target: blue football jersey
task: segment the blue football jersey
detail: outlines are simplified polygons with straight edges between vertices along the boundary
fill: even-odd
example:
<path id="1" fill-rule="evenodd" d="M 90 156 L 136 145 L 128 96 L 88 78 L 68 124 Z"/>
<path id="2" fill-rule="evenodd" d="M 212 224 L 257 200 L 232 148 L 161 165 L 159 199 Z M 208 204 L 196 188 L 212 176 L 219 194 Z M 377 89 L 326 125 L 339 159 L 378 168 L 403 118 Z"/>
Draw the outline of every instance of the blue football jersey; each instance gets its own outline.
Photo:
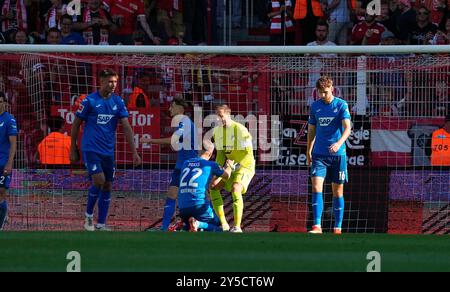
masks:
<path id="1" fill-rule="evenodd" d="M 309 124 L 316 126 L 316 139 L 312 153 L 320 155 L 346 155 L 346 147 L 344 142 L 338 152 L 334 154 L 330 154 L 329 149 L 330 146 L 335 143 L 342 137 L 343 131 L 342 121 L 345 119 L 350 119 L 350 115 L 348 106 L 346 102 L 339 98 L 335 97 L 330 104 L 324 103 L 322 99 L 315 101 L 311 106 L 309 120 Z"/>
<path id="2" fill-rule="evenodd" d="M 9 158 L 10 145 L 9 136 L 17 136 L 18 131 L 16 121 L 12 115 L 8 112 L 4 112 L 4 113 L 0 115 L 0 166 L 5 166 Z"/>
<path id="3" fill-rule="evenodd" d="M 81 147 L 83 152 L 94 152 L 102 155 L 106 155 L 110 156 L 114 155 L 116 136 L 116 130 L 118 122 L 120 119 L 128 117 L 128 112 L 124 103 L 121 97 L 113 93 L 109 98 L 105 99 L 101 97 L 98 91 L 89 95 L 82 101 L 76 114 L 81 119 L 85 121 L 85 125 L 83 134 Z"/>
<path id="4" fill-rule="evenodd" d="M 183 162 L 182 171 L 178 195 L 178 207 L 181 209 L 198 205 L 202 205 L 208 202 L 206 196 L 206 192 L 211 180 L 215 176 L 219 177 L 223 175 L 224 171 L 216 162 L 210 161 L 200 158 L 194 158 Z"/>
<path id="5" fill-rule="evenodd" d="M 197 131 L 195 125 L 189 118 L 185 116 L 181 120 L 175 133 L 175 135 L 180 136 L 179 144 L 180 148 L 177 152 L 177 159 L 175 169 L 181 169 L 184 162 L 192 158 L 198 157 L 197 146 Z"/>

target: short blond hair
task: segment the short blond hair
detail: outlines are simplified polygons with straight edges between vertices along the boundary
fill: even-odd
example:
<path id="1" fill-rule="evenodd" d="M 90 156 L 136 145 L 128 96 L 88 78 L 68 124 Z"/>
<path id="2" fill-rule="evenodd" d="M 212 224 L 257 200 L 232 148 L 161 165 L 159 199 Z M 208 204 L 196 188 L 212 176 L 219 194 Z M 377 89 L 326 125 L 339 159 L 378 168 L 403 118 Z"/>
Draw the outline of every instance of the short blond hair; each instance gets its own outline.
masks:
<path id="1" fill-rule="evenodd" d="M 229 114 L 231 114 L 231 109 L 228 105 L 224 104 L 222 105 L 220 105 L 216 107 L 216 111 L 225 110 L 223 111 Z"/>

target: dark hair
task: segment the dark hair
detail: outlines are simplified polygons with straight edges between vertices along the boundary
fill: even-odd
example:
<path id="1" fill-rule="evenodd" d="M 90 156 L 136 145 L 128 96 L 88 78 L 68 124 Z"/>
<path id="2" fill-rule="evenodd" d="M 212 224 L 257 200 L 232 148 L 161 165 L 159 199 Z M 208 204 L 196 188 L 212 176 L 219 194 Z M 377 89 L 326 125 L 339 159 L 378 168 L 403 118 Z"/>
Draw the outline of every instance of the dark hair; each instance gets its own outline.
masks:
<path id="1" fill-rule="evenodd" d="M 114 77 L 112 76 L 118 77 L 118 74 L 113 70 L 108 68 L 108 69 L 101 70 L 99 74 L 99 77 L 101 78 L 105 78 Z"/>
<path id="2" fill-rule="evenodd" d="M 58 116 L 56 117 L 52 117 L 54 118 L 50 119 L 48 124 L 51 130 L 51 132 L 54 132 L 59 130 L 62 129 L 65 123 L 65 121 L 62 117 Z"/>
<path id="3" fill-rule="evenodd" d="M 60 22 L 62 23 L 64 19 L 67 19 L 71 21 L 71 23 L 73 23 L 73 19 L 70 15 L 66 14 L 65 14 L 61 17 Z"/>
<path id="4" fill-rule="evenodd" d="M 188 102 L 185 100 L 179 97 L 175 97 L 172 102 L 173 103 L 177 105 L 182 106 L 185 110 L 189 108 L 190 107 L 189 102 Z"/>
<path id="5" fill-rule="evenodd" d="M 316 28 L 319 26 L 326 26 L 327 30 L 329 29 L 329 24 L 327 23 L 328 22 L 322 19 L 319 19 L 316 24 Z"/>
<path id="6" fill-rule="evenodd" d="M 328 87 L 333 85 L 333 81 L 332 80 L 329 76 L 323 75 L 317 80 L 316 84 L 316 88 L 318 89 Z"/>
<path id="7" fill-rule="evenodd" d="M 61 32 L 58 28 L 54 27 L 52 28 L 50 28 L 47 33 L 48 36 L 51 32 L 57 32 L 55 33 L 61 34 Z"/>

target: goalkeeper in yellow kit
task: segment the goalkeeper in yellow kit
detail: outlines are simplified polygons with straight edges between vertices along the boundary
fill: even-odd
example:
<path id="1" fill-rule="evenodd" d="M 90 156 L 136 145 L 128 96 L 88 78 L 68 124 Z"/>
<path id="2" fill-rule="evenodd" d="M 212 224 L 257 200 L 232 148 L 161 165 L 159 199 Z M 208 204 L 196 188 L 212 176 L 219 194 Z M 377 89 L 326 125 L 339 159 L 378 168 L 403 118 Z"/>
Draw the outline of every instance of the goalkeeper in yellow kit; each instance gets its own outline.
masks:
<path id="1" fill-rule="evenodd" d="M 217 150 L 216 161 L 219 165 L 223 166 L 226 160 L 233 160 L 237 163 L 237 167 L 228 180 L 224 180 L 220 178 L 216 179 L 212 184 L 210 193 L 213 206 L 220 220 L 223 231 L 238 232 L 242 232 L 241 226 L 244 204 L 242 195 L 246 193 L 249 185 L 255 173 L 255 160 L 253 155 L 252 138 L 246 127 L 239 123 L 231 120 L 231 109 L 226 105 L 221 105 L 216 108 L 216 113 L 223 125 L 214 128 L 213 135 L 215 146 Z M 224 211 L 223 202 L 220 191 L 223 188 L 232 194 L 234 217 L 234 226 L 231 230 L 226 220 Z"/>

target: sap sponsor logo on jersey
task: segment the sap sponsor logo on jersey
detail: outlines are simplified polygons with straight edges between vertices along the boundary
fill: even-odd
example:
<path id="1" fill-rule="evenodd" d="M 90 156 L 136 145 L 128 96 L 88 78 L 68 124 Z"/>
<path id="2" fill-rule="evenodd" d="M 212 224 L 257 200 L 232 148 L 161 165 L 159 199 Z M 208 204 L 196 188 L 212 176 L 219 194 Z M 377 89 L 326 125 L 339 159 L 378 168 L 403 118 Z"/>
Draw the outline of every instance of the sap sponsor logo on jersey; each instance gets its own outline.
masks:
<path id="1" fill-rule="evenodd" d="M 114 116 L 115 115 L 99 114 L 97 117 L 97 124 L 101 125 L 105 125 L 109 123 Z"/>
<path id="2" fill-rule="evenodd" d="M 324 127 L 329 126 L 334 119 L 336 117 L 320 117 L 318 118 L 319 122 L 319 125 Z"/>

